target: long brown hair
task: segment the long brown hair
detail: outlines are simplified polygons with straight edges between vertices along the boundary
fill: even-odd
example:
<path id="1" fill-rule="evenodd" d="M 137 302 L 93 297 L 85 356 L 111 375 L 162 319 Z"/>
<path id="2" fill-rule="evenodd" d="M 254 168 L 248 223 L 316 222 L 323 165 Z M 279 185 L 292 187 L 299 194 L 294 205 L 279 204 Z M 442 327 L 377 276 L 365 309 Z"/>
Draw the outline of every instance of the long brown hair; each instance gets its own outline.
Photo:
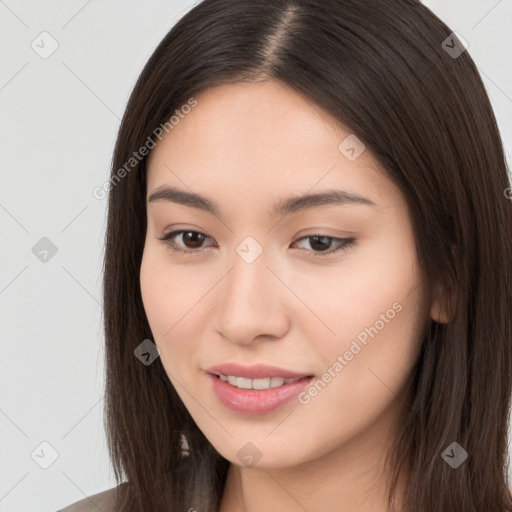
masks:
<path id="1" fill-rule="evenodd" d="M 146 231 L 146 157 L 130 160 L 150 139 L 156 142 L 157 127 L 170 128 L 169 117 L 201 92 L 215 85 L 267 79 L 284 83 L 333 115 L 369 147 L 406 199 L 414 229 L 417 251 L 428 290 L 441 288 L 455 314 L 446 325 L 431 320 L 424 332 L 422 349 L 409 386 L 409 399 L 390 460 L 390 508 L 398 479 L 406 476 L 403 512 L 467 512 L 512 511 L 512 498 L 507 486 L 507 422 L 511 396 L 512 286 L 512 206 L 504 191 L 510 186 L 502 141 L 484 85 L 469 54 L 444 23 L 417 0 L 204 0 L 189 11 L 166 35 L 147 62 L 133 90 L 120 127 L 112 162 L 104 268 L 104 319 L 106 346 L 106 385 L 105 422 L 110 455 L 118 484 L 116 498 L 122 511 L 218 510 L 230 462 L 217 452 L 196 425 L 169 380 L 159 358 L 146 367 L 133 354 L 144 339 L 153 339 L 142 303 L 139 276 Z M 455 441 L 469 454 L 467 460 L 455 470 L 441 455 Z M 182 454 L 183 435 L 190 448 L 188 457 Z"/>

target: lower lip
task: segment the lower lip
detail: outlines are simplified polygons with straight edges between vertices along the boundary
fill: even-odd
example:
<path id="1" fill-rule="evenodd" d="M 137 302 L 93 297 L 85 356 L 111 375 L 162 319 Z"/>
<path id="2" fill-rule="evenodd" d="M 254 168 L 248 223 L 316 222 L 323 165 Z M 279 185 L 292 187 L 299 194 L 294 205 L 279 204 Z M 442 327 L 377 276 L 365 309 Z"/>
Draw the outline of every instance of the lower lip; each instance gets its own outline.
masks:
<path id="1" fill-rule="evenodd" d="M 231 385 L 221 379 L 217 375 L 207 374 L 214 392 L 222 404 L 233 411 L 253 415 L 258 415 L 268 413 L 284 405 L 292 400 L 312 381 L 313 377 L 307 377 L 292 383 L 286 384 L 276 388 L 271 388 L 262 390 L 246 389 L 241 389 Z"/>

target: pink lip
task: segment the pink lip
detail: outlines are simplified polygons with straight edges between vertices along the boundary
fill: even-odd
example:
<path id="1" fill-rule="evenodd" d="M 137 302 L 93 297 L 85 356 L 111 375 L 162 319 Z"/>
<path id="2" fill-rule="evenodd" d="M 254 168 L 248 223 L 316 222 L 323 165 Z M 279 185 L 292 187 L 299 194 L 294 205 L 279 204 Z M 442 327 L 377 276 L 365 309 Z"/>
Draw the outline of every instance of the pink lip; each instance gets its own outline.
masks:
<path id="1" fill-rule="evenodd" d="M 284 405 L 294 399 L 313 379 L 312 375 L 296 373 L 272 366 L 259 365 L 251 367 L 242 367 L 235 364 L 226 364 L 207 369 L 209 373 L 207 376 L 214 392 L 221 403 L 228 408 L 234 411 L 251 415 L 266 414 Z M 245 389 L 238 388 L 220 379 L 218 374 L 227 375 L 234 375 L 251 379 L 272 377 L 293 378 L 301 378 L 298 381 L 273 388 L 263 390 Z"/>
<path id="2" fill-rule="evenodd" d="M 219 375 L 221 374 L 226 376 L 231 375 L 253 379 L 274 377 L 291 378 L 299 378 L 312 376 L 311 374 L 294 372 L 274 366 L 264 365 L 243 366 L 233 363 L 228 363 L 209 367 L 206 371 L 211 374 Z"/>
<path id="3" fill-rule="evenodd" d="M 240 389 L 222 380 L 217 376 L 212 374 L 208 374 L 208 378 L 213 389 L 220 402 L 228 408 L 234 411 L 251 415 L 256 415 L 268 413 L 284 405 L 293 399 L 312 381 L 313 377 L 307 377 L 295 382 L 289 384 L 285 384 L 279 387 L 262 390 L 246 389 Z"/>

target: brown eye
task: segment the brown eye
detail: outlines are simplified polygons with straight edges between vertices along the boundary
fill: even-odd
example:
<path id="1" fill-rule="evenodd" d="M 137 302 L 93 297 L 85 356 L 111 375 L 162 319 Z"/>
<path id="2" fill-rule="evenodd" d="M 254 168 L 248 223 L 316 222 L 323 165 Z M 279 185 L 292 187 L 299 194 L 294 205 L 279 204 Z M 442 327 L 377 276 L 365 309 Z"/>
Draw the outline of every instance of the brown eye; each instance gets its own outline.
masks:
<path id="1" fill-rule="evenodd" d="M 304 240 L 308 240 L 314 256 L 326 256 L 331 255 L 340 251 L 345 250 L 354 245 L 355 238 L 339 238 L 321 235 L 311 235 L 301 238 L 298 242 Z M 338 246 L 333 250 L 329 250 L 329 249 L 335 241 L 336 242 L 335 247 Z"/>
<path id="2" fill-rule="evenodd" d="M 159 239 L 174 251 L 186 253 L 199 253 L 205 239 L 209 238 L 204 233 L 188 230 L 178 230 L 170 233 Z M 182 240 L 181 244 L 185 246 L 184 248 L 176 243 L 173 239 L 178 236 L 182 236 Z"/>
<path id="3" fill-rule="evenodd" d="M 182 240 L 184 244 L 185 244 L 187 248 L 195 249 L 200 248 L 205 238 L 203 234 L 196 232 L 191 231 L 187 231 L 182 233 Z"/>

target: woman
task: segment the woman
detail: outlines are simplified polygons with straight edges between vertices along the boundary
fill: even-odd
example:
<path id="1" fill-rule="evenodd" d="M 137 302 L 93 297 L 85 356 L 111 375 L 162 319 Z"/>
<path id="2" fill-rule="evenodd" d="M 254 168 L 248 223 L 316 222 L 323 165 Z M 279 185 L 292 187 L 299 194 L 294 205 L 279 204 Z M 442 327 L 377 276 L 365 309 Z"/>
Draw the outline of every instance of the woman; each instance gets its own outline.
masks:
<path id="1" fill-rule="evenodd" d="M 512 219 L 507 169 L 500 135 L 484 86 L 462 40 L 418 1 L 334 0 L 204 0 L 182 18 L 153 53 L 134 88 L 119 131 L 110 181 L 104 281 L 107 388 L 105 413 L 110 453 L 119 485 L 64 510 L 145 511 L 253 512 L 262 510 L 448 512 L 512 511 L 512 502 L 506 479 L 507 422 L 511 393 Z"/>

